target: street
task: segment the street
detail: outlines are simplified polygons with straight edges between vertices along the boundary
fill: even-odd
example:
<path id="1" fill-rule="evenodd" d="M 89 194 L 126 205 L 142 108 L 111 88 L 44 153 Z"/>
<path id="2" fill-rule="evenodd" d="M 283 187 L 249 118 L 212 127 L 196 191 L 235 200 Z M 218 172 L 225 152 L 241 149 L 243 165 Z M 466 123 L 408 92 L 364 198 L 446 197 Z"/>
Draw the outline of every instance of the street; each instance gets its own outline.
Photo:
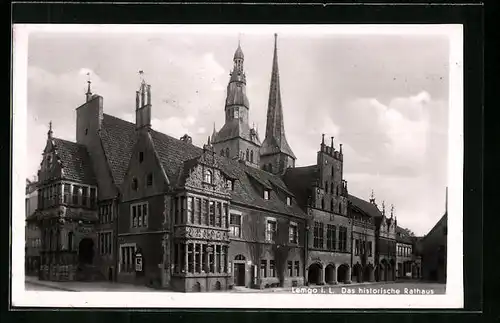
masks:
<path id="1" fill-rule="evenodd" d="M 290 293 L 313 294 L 362 294 L 371 295 L 375 294 L 386 295 L 392 294 L 405 295 L 423 295 L 444 294 L 446 285 L 437 283 L 416 281 L 400 281 L 387 283 L 383 282 L 343 284 L 335 285 L 311 286 L 264 289 L 253 289 L 241 287 L 236 287 L 228 291 L 221 291 L 216 293 Z M 123 292 L 169 292 L 166 290 L 157 290 L 142 286 L 128 284 L 105 282 L 62 282 L 40 281 L 35 277 L 26 277 L 25 284 L 27 291 L 81 291 L 104 292 L 108 291 Z"/>

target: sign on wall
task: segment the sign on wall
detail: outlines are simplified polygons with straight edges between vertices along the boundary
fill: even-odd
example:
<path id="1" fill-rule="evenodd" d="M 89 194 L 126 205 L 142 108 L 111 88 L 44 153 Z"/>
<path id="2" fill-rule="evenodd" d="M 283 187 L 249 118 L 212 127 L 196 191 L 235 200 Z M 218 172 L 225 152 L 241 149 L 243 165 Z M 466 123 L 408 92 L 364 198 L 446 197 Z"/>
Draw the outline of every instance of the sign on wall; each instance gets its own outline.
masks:
<path id="1" fill-rule="evenodd" d="M 140 254 L 136 254 L 135 263 L 135 271 L 137 272 L 141 272 L 143 269 L 143 263 L 142 254 L 138 253 Z"/>

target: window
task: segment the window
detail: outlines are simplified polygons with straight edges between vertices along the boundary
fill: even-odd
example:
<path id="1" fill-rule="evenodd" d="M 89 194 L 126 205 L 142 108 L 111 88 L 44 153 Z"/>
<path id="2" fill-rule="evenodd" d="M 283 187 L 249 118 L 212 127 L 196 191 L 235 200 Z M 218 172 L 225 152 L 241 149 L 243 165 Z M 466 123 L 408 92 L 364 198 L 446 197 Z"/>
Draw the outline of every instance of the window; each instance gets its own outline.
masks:
<path id="1" fill-rule="evenodd" d="M 338 212 L 340 214 L 342 214 L 342 203 L 339 203 Z"/>
<path id="2" fill-rule="evenodd" d="M 188 197 L 187 200 L 187 216 L 188 220 L 190 223 L 194 223 L 194 214 L 193 210 L 194 206 L 193 205 L 194 201 L 193 197 Z"/>
<path id="3" fill-rule="evenodd" d="M 69 232 L 68 235 L 68 251 L 73 251 L 73 238 L 74 234 L 73 232 Z"/>
<path id="4" fill-rule="evenodd" d="M 138 182 L 137 178 L 133 178 L 132 183 L 132 190 L 137 191 L 138 187 Z"/>
<path id="5" fill-rule="evenodd" d="M 220 154 L 222 156 L 224 156 L 224 149 L 221 149 Z"/>
<path id="6" fill-rule="evenodd" d="M 96 204 L 96 188 L 90 188 L 90 208 L 95 208 Z M 66 189 L 66 186 L 69 186 L 67 185 L 66 184 L 64 188 Z M 65 195 L 67 194 L 65 193 L 64 193 Z"/>
<path id="7" fill-rule="evenodd" d="M 260 267 L 260 277 L 263 278 L 267 277 L 267 260 L 263 259 L 265 260 L 261 260 Z"/>
<path id="8" fill-rule="evenodd" d="M 63 193 L 63 202 L 64 204 L 68 204 L 69 203 L 70 195 L 70 184 L 64 184 Z M 39 193 L 40 195 L 40 192 Z"/>
<path id="9" fill-rule="evenodd" d="M 226 148 L 226 152 L 225 156 L 228 157 L 229 157 L 229 148 Z"/>
<path id="10" fill-rule="evenodd" d="M 211 226 L 215 226 L 215 203 L 214 201 L 210 201 L 209 204 L 209 225 Z"/>
<path id="11" fill-rule="evenodd" d="M 208 205 L 208 200 L 204 199 L 203 199 L 202 211 L 202 215 L 200 224 L 206 225 L 207 224 L 208 216 L 208 209 L 209 203 Z"/>
<path id="12" fill-rule="evenodd" d="M 270 277 L 276 277 L 276 271 L 275 260 L 270 260 Z"/>
<path id="13" fill-rule="evenodd" d="M 270 191 L 268 190 L 264 190 L 264 198 L 265 200 L 269 200 L 270 198 Z"/>
<path id="14" fill-rule="evenodd" d="M 201 200 L 200 198 L 196 198 L 196 203 L 195 207 L 196 211 L 196 223 L 198 224 L 202 224 L 201 220 L 201 216 L 202 208 Z"/>
<path id="15" fill-rule="evenodd" d="M 298 276 L 296 277 L 300 276 L 300 261 L 295 261 L 295 276 Z"/>
<path id="16" fill-rule="evenodd" d="M 88 135 L 88 128 L 86 128 L 85 131 L 85 135 Z"/>
<path id="17" fill-rule="evenodd" d="M 337 185 L 336 190 L 336 195 L 339 196 L 339 189 Z"/>
<path id="18" fill-rule="evenodd" d="M 239 215 L 231 213 L 230 216 L 230 234 L 234 237 L 236 237 L 241 238 L 241 215 Z"/>
<path id="19" fill-rule="evenodd" d="M 106 254 L 110 255 L 112 250 L 112 233 L 110 232 L 101 232 L 99 233 L 98 234 L 98 248 L 100 252 L 101 255 L 106 255 Z"/>
<path id="20" fill-rule="evenodd" d="M 313 240 L 313 247 L 316 248 L 321 248 L 322 250 L 324 243 L 324 224 L 320 222 L 316 222 L 314 223 Z"/>
<path id="21" fill-rule="evenodd" d="M 253 163 L 254 161 L 254 154 L 253 150 L 251 151 L 250 152 L 250 162 Z"/>
<path id="22" fill-rule="evenodd" d="M 329 193 L 328 192 L 329 185 L 327 181 L 325 181 L 325 193 Z"/>
<path id="23" fill-rule="evenodd" d="M 89 200 L 89 191 L 87 187 L 82 187 L 82 205 L 84 206 L 88 206 L 87 204 Z"/>
<path id="24" fill-rule="evenodd" d="M 144 159 L 144 154 L 141 150 L 141 152 L 139 152 L 139 162 L 142 163 Z"/>
<path id="25" fill-rule="evenodd" d="M 288 276 L 293 277 L 293 263 L 292 261 L 288 261 L 287 264 Z"/>
<path id="26" fill-rule="evenodd" d="M 99 206 L 99 223 L 103 224 L 112 222 L 112 208 L 111 204 L 105 204 Z"/>
<path id="27" fill-rule="evenodd" d="M 132 220 L 131 218 L 132 227 L 147 227 L 148 223 L 148 202 L 143 202 L 139 203 L 133 204 L 131 206 L 131 212 Z"/>
<path id="28" fill-rule="evenodd" d="M 198 243 L 196 243 L 195 246 L 194 254 L 195 260 L 195 267 L 194 269 L 196 273 L 200 273 L 201 271 L 201 263 L 199 262 L 201 250 L 201 245 Z"/>
<path id="29" fill-rule="evenodd" d="M 331 171 L 331 176 L 333 179 L 334 175 L 334 167 L 332 164 Z"/>
<path id="30" fill-rule="evenodd" d="M 135 248 L 135 246 L 129 245 L 121 245 L 120 248 L 120 272 L 130 272 L 128 273 L 134 272 Z"/>
<path id="31" fill-rule="evenodd" d="M 145 184 L 149 187 L 153 185 L 153 175 L 152 173 L 148 173 L 147 176 L 146 183 L 148 184 Z"/>
<path id="32" fill-rule="evenodd" d="M 322 198 L 321 203 L 321 209 L 324 209 L 325 207 L 324 198 Z"/>
<path id="33" fill-rule="evenodd" d="M 275 241 L 276 233 L 276 229 L 277 225 L 276 220 L 274 220 L 268 219 L 266 223 L 266 241 L 274 242 Z"/>
<path id="34" fill-rule="evenodd" d="M 360 251 L 360 241 L 357 239 L 354 240 L 355 246 L 355 255 L 359 255 Z"/>
<path id="35" fill-rule="evenodd" d="M 289 242 L 293 244 L 297 244 L 298 242 L 298 227 L 296 223 L 292 222 L 291 221 L 289 228 Z"/>
<path id="36" fill-rule="evenodd" d="M 337 248 L 341 251 L 346 251 L 347 249 L 347 228 L 345 227 L 339 227 L 339 248 Z"/>
<path id="37" fill-rule="evenodd" d="M 327 224 L 327 249 L 330 250 L 335 250 L 336 244 L 336 226 L 334 225 Z"/>
<path id="38" fill-rule="evenodd" d="M 227 183 L 227 188 L 231 190 L 234 190 L 234 182 L 231 180 L 227 180 L 226 185 Z"/>
<path id="39" fill-rule="evenodd" d="M 193 273 L 194 271 L 194 247 L 192 243 L 190 243 L 187 245 L 188 259 L 188 271 L 189 273 Z"/>
<path id="40" fill-rule="evenodd" d="M 209 183 L 211 184 L 212 182 L 212 172 L 209 170 L 205 170 L 204 177 L 204 182 Z"/>
<path id="41" fill-rule="evenodd" d="M 237 108 L 234 110 L 234 118 L 237 119 L 239 118 L 239 112 Z"/>
<path id="42" fill-rule="evenodd" d="M 291 198 L 287 196 L 286 199 L 286 204 L 289 206 L 291 206 Z"/>
<path id="43" fill-rule="evenodd" d="M 250 157 L 249 156 L 249 149 L 247 149 L 246 152 L 246 161 L 249 161 Z"/>
<path id="44" fill-rule="evenodd" d="M 80 204 L 78 203 L 79 201 L 79 195 L 78 197 L 79 190 L 80 188 L 78 186 L 74 185 L 73 188 L 72 200 L 72 204 L 76 205 Z"/>
<path id="45" fill-rule="evenodd" d="M 273 168 L 271 163 L 269 163 L 268 166 L 268 171 L 271 172 L 273 171 Z"/>

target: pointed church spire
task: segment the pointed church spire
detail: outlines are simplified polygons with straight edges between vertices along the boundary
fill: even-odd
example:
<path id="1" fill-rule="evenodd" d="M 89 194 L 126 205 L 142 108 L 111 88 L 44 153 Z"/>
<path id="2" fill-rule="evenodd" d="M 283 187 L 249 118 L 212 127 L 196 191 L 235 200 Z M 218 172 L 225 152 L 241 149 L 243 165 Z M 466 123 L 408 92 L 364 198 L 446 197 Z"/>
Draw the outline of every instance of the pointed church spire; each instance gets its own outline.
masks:
<path id="1" fill-rule="evenodd" d="M 274 52 L 270 87 L 268 104 L 266 130 L 264 142 L 261 149 L 261 156 L 266 155 L 283 154 L 295 160 L 296 158 L 286 139 L 284 125 L 284 120 L 280 89 L 277 44 L 277 34 L 274 34 Z"/>

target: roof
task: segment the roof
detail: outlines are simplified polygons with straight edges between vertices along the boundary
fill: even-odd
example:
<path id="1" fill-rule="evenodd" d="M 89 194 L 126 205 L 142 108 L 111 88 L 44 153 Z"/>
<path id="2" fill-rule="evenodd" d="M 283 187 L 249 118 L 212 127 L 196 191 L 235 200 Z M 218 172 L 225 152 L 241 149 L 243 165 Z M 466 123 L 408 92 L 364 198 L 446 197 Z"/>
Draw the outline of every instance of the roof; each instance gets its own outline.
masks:
<path id="1" fill-rule="evenodd" d="M 262 145 L 261 144 L 258 135 L 255 129 L 250 129 L 249 125 L 243 122 L 240 122 L 239 119 L 233 119 L 233 120 L 226 122 L 222 128 L 217 132 L 215 132 L 215 137 L 211 139 L 213 143 L 223 142 L 230 139 L 237 138 L 241 138 L 246 140 L 252 142 L 258 146 Z"/>
<path id="2" fill-rule="evenodd" d="M 239 43 L 238 46 L 237 50 L 236 50 L 234 55 L 234 59 L 244 59 L 244 55 L 240 45 Z"/>
<path id="3" fill-rule="evenodd" d="M 72 181 L 89 184 L 96 184 L 96 179 L 93 170 L 90 157 L 87 150 L 86 146 L 62 139 L 58 138 L 53 138 L 54 149 L 63 169 L 63 173 L 62 178 Z"/>
<path id="4" fill-rule="evenodd" d="M 348 196 L 348 200 L 353 208 L 369 216 L 374 218 L 377 217 L 381 217 L 383 216 L 377 206 L 370 202 L 349 194 Z"/>
<path id="5" fill-rule="evenodd" d="M 317 185 L 319 174 L 319 169 L 317 165 L 310 165 L 312 166 L 301 167 L 289 168 L 285 171 L 284 178 L 285 181 L 290 190 L 294 192 L 297 199 L 301 205 L 307 205 L 309 197 L 309 190 L 315 185 Z"/>
<path id="6" fill-rule="evenodd" d="M 304 217 L 305 215 L 295 202 L 288 206 L 285 200 L 278 197 L 275 191 L 280 191 L 291 196 L 294 196 L 280 177 L 237 161 L 214 154 L 218 166 L 224 174 L 230 178 L 236 179 L 232 193 L 232 202 L 264 209 L 271 211 L 289 214 L 299 217 Z M 120 185 L 124 178 L 136 139 L 135 124 L 105 114 L 102 126 L 101 134 L 106 155 L 116 184 Z M 183 184 L 187 169 L 199 162 L 204 150 L 199 147 L 154 130 L 150 131 L 154 147 L 171 185 L 176 186 Z M 269 201 L 264 199 L 260 191 L 256 188 L 254 183 L 258 183 L 266 188 L 274 190 Z"/>
<path id="7" fill-rule="evenodd" d="M 104 152 L 110 168 L 115 185 L 120 186 L 126 173 L 132 152 L 133 147 L 136 141 L 135 124 L 123 120 L 110 115 L 104 114 L 100 134 Z"/>

